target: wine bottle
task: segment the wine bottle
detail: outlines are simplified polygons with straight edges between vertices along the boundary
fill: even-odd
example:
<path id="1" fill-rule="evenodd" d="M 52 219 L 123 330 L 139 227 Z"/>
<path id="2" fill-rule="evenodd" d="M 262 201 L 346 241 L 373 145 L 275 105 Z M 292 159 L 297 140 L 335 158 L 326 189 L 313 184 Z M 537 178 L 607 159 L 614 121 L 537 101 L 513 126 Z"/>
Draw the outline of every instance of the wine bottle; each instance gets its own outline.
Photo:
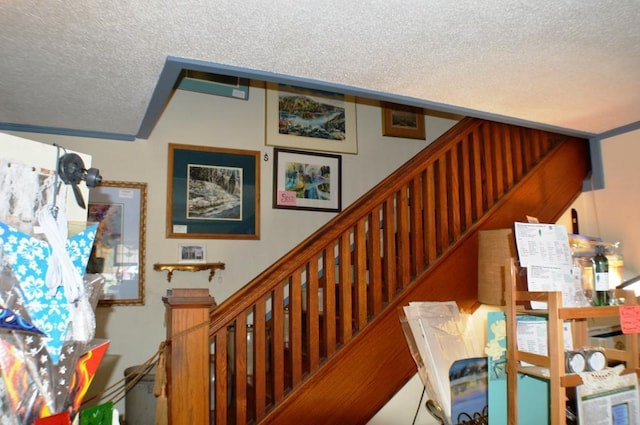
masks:
<path id="1" fill-rule="evenodd" d="M 596 255 L 593 257 L 594 289 L 594 306 L 605 306 L 609 305 L 609 284 L 608 261 L 605 255 L 605 247 L 602 245 L 595 245 L 595 251 Z"/>

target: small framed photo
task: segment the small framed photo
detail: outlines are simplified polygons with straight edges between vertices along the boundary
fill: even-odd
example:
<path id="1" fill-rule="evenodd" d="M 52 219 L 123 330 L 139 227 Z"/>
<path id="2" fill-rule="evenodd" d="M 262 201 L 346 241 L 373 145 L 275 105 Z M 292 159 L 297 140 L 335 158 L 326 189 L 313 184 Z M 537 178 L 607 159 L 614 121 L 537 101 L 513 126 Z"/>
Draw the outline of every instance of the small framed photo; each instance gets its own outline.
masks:
<path id="1" fill-rule="evenodd" d="M 274 175 L 273 208 L 311 210 L 333 212 L 339 212 L 341 208 L 341 156 L 325 153 L 309 152 L 274 148 Z"/>
<path id="2" fill-rule="evenodd" d="M 357 154 L 356 102 L 353 96 L 272 83 L 268 83 L 266 94 L 266 145 L 318 151 Z"/>
<path id="3" fill-rule="evenodd" d="M 179 247 L 179 263 L 184 264 L 195 264 L 206 263 L 206 246 L 199 244 L 180 244 Z"/>
<path id="4" fill-rule="evenodd" d="M 407 138 L 424 140 L 426 136 L 425 127 L 425 119 L 423 109 L 409 106 L 389 103 L 384 102 L 382 106 L 382 130 L 383 136 Z"/>

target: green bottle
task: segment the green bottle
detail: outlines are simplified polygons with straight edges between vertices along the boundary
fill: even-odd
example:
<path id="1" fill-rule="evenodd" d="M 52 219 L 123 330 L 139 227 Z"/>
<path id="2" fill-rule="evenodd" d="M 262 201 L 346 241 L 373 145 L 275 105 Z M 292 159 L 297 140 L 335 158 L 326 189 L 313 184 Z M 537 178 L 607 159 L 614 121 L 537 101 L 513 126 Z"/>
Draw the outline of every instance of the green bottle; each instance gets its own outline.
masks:
<path id="1" fill-rule="evenodd" d="M 594 287 L 594 306 L 609 306 L 609 284 L 608 261 L 605 255 L 605 247 L 602 245 L 595 245 L 595 251 L 596 255 L 593 257 Z"/>

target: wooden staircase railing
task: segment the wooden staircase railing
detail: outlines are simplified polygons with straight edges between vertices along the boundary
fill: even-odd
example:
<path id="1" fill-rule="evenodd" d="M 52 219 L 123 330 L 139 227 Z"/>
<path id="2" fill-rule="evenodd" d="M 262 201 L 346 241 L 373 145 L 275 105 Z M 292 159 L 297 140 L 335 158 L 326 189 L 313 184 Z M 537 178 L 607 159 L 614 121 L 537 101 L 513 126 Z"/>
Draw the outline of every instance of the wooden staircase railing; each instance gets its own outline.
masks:
<path id="1" fill-rule="evenodd" d="M 209 331 L 215 383 L 212 387 L 211 424 L 275 423 L 299 387 L 312 392 L 306 384 L 324 368 L 331 368 L 331 361 L 344 356 L 345 348 L 389 308 L 393 308 L 411 286 L 423 281 L 430 270 L 458 244 L 482 226 L 485 214 L 493 209 L 551 152 L 567 142 L 577 147 L 569 154 L 577 164 L 575 175 L 588 173 L 588 145 L 586 141 L 547 132 L 475 119 L 466 118 L 266 270 L 210 313 Z M 174 398 L 172 392 L 184 392 L 197 399 L 192 405 L 208 406 L 209 394 L 191 393 L 189 388 L 203 388 L 197 383 L 176 387 L 177 380 L 169 371 L 169 408 L 185 413 L 197 407 L 185 405 L 184 396 Z M 182 356 L 191 349 L 202 357 L 202 347 L 178 347 L 185 338 L 173 338 L 169 334 L 169 364 L 172 352 L 182 353 L 179 361 L 191 363 Z M 190 423 L 209 423 L 209 418 L 190 416 Z M 462 306 L 471 307 L 476 301 L 465 295 Z M 187 423 L 171 413 L 172 423 Z M 579 192 L 579 186 L 570 189 L 574 198 Z M 537 192 L 532 197 L 537 200 L 545 197 Z M 533 189 L 552 192 L 553 187 Z M 350 383 L 344 391 L 356 391 Z M 209 380 L 208 376 L 190 379 Z M 562 200 L 568 205 L 574 199 Z"/>

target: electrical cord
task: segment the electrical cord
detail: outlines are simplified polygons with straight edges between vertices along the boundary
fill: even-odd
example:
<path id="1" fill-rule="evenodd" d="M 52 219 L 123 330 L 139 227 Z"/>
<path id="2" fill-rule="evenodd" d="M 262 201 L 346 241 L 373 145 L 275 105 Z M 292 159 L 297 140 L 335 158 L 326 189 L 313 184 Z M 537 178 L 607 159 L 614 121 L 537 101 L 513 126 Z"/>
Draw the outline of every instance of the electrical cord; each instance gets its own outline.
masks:
<path id="1" fill-rule="evenodd" d="M 421 394 L 417 408 L 412 422 L 412 425 L 415 425 L 420 409 L 421 408 L 423 399 L 426 392 L 426 386 L 423 386 L 423 390 Z"/>

